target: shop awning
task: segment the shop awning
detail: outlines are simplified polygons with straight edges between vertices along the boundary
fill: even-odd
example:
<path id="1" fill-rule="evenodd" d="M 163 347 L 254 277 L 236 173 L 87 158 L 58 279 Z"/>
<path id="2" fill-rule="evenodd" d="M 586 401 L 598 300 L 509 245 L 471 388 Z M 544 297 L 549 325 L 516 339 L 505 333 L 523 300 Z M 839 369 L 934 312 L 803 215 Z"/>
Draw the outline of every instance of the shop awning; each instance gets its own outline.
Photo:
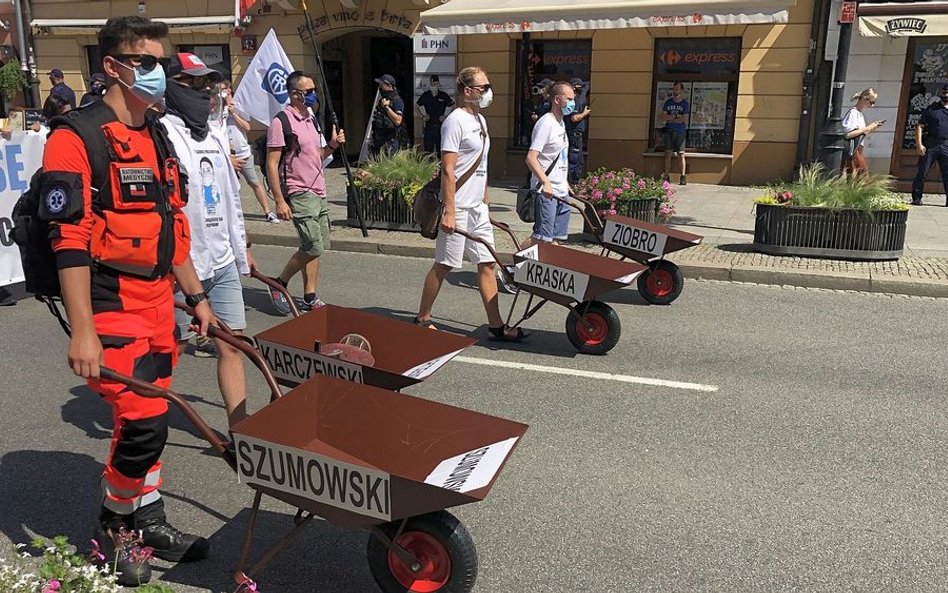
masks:
<path id="1" fill-rule="evenodd" d="M 795 4 L 794 0 L 505 0 L 451 0 L 445 4 L 421 13 L 421 25 L 425 34 L 448 34 L 503 33 L 647 27 L 662 27 L 782 23 L 788 20 L 787 9 Z"/>
<path id="2" fill-rule="evenodd" d="M 179 17 L 167 18 L 155 17 L 155 20 L 166 23 L 172 32 L 185 33 L 229 33 L 240 23 L 234 13 L 229 15 L 193 17 Z M 69 35 L 96 34 L 105 23 L 107 19 L 32 19 L 31 26 L 35 35 Z"/>
<path id="3" fill-rule="evenodd" d="M 873 37 L 943 36 L 948 35 L 948 2 L 933 1 L 931 2 L 884 2 L 862 3 L 858 5 L 858 22 L 859 32 L 862 36 Z"/>

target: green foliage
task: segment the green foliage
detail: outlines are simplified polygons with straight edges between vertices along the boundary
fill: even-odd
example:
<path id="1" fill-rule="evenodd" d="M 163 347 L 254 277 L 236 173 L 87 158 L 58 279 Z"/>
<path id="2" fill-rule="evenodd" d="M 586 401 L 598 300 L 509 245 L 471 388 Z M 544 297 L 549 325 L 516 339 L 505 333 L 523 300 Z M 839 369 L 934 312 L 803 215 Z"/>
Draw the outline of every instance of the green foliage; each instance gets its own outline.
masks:
<path id="1" fill-rule="evenodd" d="M 0 92 L 7 101 L 13 100 L 19 92 L 28 86 L 28 82 L 21 65 L 19 61 L 11 59 L 2 66 L 0 66 Z"/>
<path id="2" fill-rule="evenodd" d="M 816 207 L 834 209 L 854 209 L 868 212 L 877 211 L 907 210 L 909 206 L 900 196 L 892 192 L 892 178 L 887 175 L 844 175 L 828 176 L 822 164 L 815 164 L 801 168 L 797 181 L 792 183 L 772 186 L 769 194 L 755 199 L 756 204 L 779 204 L 798 207 Z"/>
<path id="3" fill-rule="evenodd" d="M 621 204 L 635 200 L 658 199 L 658 216 L 663 219 L 670 218 L 676 211 L 676 202 L 674 189 L 666 182 L 653 178 L 637 175 L 632 169 L 610 170 L 601 168 L 588 174 L 572 187 L 573 193 L 580 198 L 591 201 L 602 214 L 614 213 L 621 208 Z"/>
<path id="4" fill-rule="evenodd" d="M 354 187 L 377 191 L 384 199 L 400 199 L 411 205 L 415 195 L 424 185 L 438 174 L 440 164 L 433 155 L 412 148 L 405 150 L 400 150 L 391 155 L 381 154 L 367 162 L 364 167 L 355 174 Z"/>

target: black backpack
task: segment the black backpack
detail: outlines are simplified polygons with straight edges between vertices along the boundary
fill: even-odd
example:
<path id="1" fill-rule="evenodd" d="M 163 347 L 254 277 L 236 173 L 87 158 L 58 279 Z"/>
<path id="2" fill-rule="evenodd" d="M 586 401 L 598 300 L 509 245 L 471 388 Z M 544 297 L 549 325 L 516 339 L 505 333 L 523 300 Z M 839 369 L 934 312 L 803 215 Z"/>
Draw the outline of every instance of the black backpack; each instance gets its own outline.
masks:
<path id="1" fill-rule="evenodd" d="M 276 116 L 280 121 L 283 131 L 284 141 L 284 145 L 281 151 L 279 170 L 280 175 L 281 191 L 286 199 L 288 191 L 285 181 L 286 175 L 286 165 L 285 156 L 290 150 L 294 151 L 294 155 L 298 155 L 300 150 L 296 134 L 292 132 L 291 126 L 288 118 L 285 112 L 281 110 Z M 254 141 L 255 155 L 264 180 L 265 186 L 269 191 L 272 191 L 267 172 L 267 161 L 269 149 L 267 145 L 267 134 L 264 134 Z"/>

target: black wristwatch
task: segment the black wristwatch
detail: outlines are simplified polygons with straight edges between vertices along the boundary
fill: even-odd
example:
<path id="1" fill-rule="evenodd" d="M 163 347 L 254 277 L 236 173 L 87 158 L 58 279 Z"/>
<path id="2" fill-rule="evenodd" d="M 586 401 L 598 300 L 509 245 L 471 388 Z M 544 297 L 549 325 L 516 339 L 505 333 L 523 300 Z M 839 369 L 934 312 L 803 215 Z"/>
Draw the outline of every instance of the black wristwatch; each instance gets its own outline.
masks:
<path id="1" fill-rule="evenodd" d="M 192 308 L 196 307 L 199 303 L 206 300 L 207 296 L 205 292 L 201 292 L 194 294 L 185 296 L 185 301 L 187 305 Z"/>

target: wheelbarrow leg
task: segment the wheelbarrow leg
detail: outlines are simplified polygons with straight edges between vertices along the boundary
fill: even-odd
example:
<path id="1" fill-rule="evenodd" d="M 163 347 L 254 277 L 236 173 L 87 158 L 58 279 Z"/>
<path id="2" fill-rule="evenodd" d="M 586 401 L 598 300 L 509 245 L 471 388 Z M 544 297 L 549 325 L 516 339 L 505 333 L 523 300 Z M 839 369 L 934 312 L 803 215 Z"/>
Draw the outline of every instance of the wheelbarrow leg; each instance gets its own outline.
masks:
<path id="1" fill-rule="evenodd" d="M 294 527 L 275 544 L 269 548 L 265 554 L 253 566 L 249 571 L 244 572 L 243 568 L 249 560 L 252 537 L 257 515 L 262 497 L 262 493 L 258 491 L 255 495 L 250 521 L 244 541 L 241 557 L 235 575 L 235 582 L 239 585 L 254 577 L 281 551 L 292 542 L 302 529 L 310 523 L 315 516 L 310 512 L 302 516 L 298 513 L 296 517 Z"/>

